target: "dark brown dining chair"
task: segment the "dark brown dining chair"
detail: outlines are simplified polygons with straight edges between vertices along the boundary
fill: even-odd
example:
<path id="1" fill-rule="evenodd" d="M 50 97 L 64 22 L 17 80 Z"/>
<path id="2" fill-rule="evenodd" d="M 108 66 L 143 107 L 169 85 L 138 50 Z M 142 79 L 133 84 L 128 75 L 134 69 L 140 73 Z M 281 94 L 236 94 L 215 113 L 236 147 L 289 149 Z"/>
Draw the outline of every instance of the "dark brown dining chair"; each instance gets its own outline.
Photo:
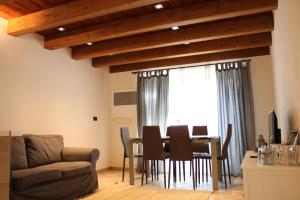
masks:
<path id="1" fill-rule="evenodd" d="M 206 182 L 208 182 L 208 168 L 210 173 L 211 173 L 211 164 L 210 159 L 200 159 L 200 158 L 196 160 L 196 172 L 197 170 L 196 177 L 196 181 L 197 179 L 200 184 L 200 171 L 203 171 L 202 172 L 202 181 L 204 181 L 204 165 L 205 167 Z M 192 145 L 194 154 L 195 153 L 204 154 L 209 154 L 210 152 L 209 144 L 207 143 L 193 143 Z M 208 131 L 207 126 L 193 126 L 192 135 L 195 136 L 206 136 L 208 135 Z M 201 170 L 200 169 L 200 161 L 202 161 L 202 165 Z M 204 164 L 205 161 L 205 166 Z M 209 163 L 209 168 L 208 166 Z"/>
<path id="2" fill-rule="evenodd" d="M 232 134 L 232 124 L 228 124 L 227 127 L 227 132 L 226 137 L 224 143 L 222 147 L 221 155 L 218 156 L 218 160 L 220 160 L 222 161 L 222 165 L 224 180 L 226 190 L 227 188 L 227 177 L 226 179 L 227 173 L 226 175 L 225 159 L 227 162 L 227 168 L 228 172 L 229 182 L 231 185 L 231 175 L 229 163 L 228 152 L 228 148 L 231 140 Z M 204 154 L 200 156 L 200 158 L 205 159 L 211 159 L 211 155 L 209 154 L 206 155 Z"/>
<path id="3" fill-rule="evenodd" d="M 123 159 L 122 178 L 122 182 L 124 182 L 125 163 L 126 158 L 130 157 L 129 156 L 129 150 L 128 146 L 129 136 L 129 131 L 128 127 L 124 127 L 120 128 L 120 130 L 121 139 L 123 146 L 124 150 Z M 140 154 L 136 154 L 138 155 L 134 155 L 134 157 L 141 157 L 144 155 Z"/>
<path id="4" fill-rule="evenodd" d="M 180 162 L 179 160 L 177 164 L 177 161 L 175 161 L 175 164 L 173 166 L 173 179 L 176 183 L 177 179 L 177 166 L 178 164 L 178 169 L 179 181 L 181 181 L 181 162 L 183 167 L 182 173 L 183 171 L 183 179 L 185 182 L 185 161 Z M 167 156 L 169 157 L 170 155 L 170 147 L 169 143 L 165 143 L 164 145 L 164 149 Z M 169 138 L 170 127 L 173 127 L 171 126 L 167 127 L 166 137 L 167 135 Z"/>
<path id="5" fill-rule="evenodd" d="M 144 126 L 143 129 L 143 136 L 142 140 L 143 148 L 143 156 L 142 169 L 144 169 L 144 167 L 148 161 L 159 161 L 163 161 L 164 182 L 164 186 L 166 189 L 166 182 L 165 163 L 165 159 L 166 159 L 163 145 L 159 126 Z M 142 177 L 141 184 L 143 187 L 144 179 L 144 171 L 146 171 L 146 184 L 147 182 L 147 170 L 142 170 Z"/>
<path id="6" fill-rule="evenodd" d="M 170 147 L 169 171 L 168 182 L 168 188 L 170 188 L 170 180 L 171 164 L 176 164 L 176 161 L 190 161 L 192 167 L 192 171 L 193 189 L 195 190 L 196 186 L 194 166 L 194 157 L 192 149 L 192 144 L 191 140 L 189 136 L 188 126 L 171 126 L 170 128 L 169 126 Z"/>

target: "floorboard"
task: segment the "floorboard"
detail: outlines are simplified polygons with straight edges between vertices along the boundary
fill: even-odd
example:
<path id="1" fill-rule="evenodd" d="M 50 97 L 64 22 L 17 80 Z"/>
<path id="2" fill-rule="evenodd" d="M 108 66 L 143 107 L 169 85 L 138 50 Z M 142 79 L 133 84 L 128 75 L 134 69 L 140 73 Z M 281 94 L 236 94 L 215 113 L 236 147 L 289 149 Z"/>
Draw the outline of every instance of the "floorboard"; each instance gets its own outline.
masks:
<path id="1" fill-rule="evenodd" d="M 242 183 L 242 178 L 233 178 L 233 183 L 226 191 L 223 183 L 220 183 L 220 187 L 221 187 L 219 191 L 212 191 L 212 184 L 210 178 L 208 182 L 202 182 L 194 192 L 193 190 L 191 178 L 190 178 L 188 172 L 186 176 L 187 178 L 185 182 L 181 181 L 182 182 L 176 181 L 178 182 L 174 183 L 171 178 L 171 189 L 164 189 L 163 184 L 163 175 L 161 174 L 158 181 L 151 181 L 151 178 L 148 179 L 148 184 L 143 186 L 140 185 L 141 179 L 140 180 L 141 174 L 136 174 L 135 186 L 130 186 L 129 181 L 128 172 L 126 172 L 125 179 L 124 183 L 121 180 L 121 171 L 117 170 L 110 170 L 98 174 L 99 180 L 100 189 L 94 193 L 81 198 L 81 200 L 97 200 L 99 199 L 104 200 L 117 199 L 124 200 L 128 199 L 133 200 L 148 200 L 152 199 L 173 200 L 178 199 L 182 200 L 186 199 L 193 200 L 243 200 Z"/>

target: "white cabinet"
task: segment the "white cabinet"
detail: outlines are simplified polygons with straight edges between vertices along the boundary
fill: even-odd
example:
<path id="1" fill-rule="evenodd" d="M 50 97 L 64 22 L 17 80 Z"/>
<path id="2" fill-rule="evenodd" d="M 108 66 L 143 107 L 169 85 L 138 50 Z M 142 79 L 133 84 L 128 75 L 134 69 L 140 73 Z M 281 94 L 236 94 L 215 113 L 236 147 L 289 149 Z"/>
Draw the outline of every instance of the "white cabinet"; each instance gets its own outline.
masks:
<path id="1" fill-rule="evenodd" d="M 256 155 L 254 152 L 248 151 L 245 156 L 241 166 L 243 173 L 244 195 L 244 200 L 300 200 L 300 166 L 276 165 L 266 165 L 262 166 L 257 164 L 255 158 L 250 158 L 251 155 Z"/>

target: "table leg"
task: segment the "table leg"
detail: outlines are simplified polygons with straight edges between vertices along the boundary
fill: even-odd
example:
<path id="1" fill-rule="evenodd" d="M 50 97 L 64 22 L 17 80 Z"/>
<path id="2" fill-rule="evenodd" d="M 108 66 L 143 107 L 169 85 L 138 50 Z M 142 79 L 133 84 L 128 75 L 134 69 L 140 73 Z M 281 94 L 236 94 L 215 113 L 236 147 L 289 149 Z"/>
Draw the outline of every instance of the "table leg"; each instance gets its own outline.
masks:
<path id="1" fill-rule="evenodd" d="M 129 173 L 130 185 L 134 185 L 134 162 L 133 149 L 133 145 L 134 145 L 132 141 L 130 141 L 128 142 L 129 158 Z"/>
<path id="2" fill-rule="evenodd" d="M 216 140 L 212 140 L 211 143 L 211 152 L 212 158 L 211 156 L 212 164 L 212 176 L 213 190 L 218 190 L 219 177 L 218 162 L 217 158 L 218 154 L 218 149 L 217 145 L 218 141 Z"/>

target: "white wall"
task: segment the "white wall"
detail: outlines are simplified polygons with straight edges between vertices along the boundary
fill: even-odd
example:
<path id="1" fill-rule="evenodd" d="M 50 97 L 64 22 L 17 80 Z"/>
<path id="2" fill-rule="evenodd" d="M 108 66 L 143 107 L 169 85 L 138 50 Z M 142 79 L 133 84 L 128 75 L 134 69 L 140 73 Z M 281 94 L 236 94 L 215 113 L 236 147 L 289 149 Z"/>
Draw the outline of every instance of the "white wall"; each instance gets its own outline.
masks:
<path id="1" fill-rule="evenodd" d="M 109 155 L 109 145 L 110 131 L 109 122 L 110 118 L 109 99 L 109 74 L 107 69 L 93 69 L 89 61 L 78 61 L 72 60 L 68 52 L 64 49 L 50 51 L 43 48 L 40 38 L 35 35 L 28 35 L 20 37 L 13 37 L 6 34 L 6 20 L 0 18 L 0 130 L 11 130 L 19 132 L 28 132 L 42 134 L 63 134 L 66 146 L 85 147 L 95 147 L 101 150 L 101 154 L 98 169 L 110 166 Z M 99 117 L 98 122 L 93 122 L 91 117 L 95 115 Z"/>
<path id="2" fill-rule="evenodd" d="M 137 137 L 137 123 L 136 106 L 125 106 L 125 110 L 123 106 L 113 107 L 112 93 L 116 91 L 136 91 L 136 76 L 129 72 L 123 72 L 121 73 L 116 73 L 110 74 L 111 98 L 111 110 L 113 111 L 111 117 L 111 132 L 110 141 L 111 149 L 110 153 L 111 159 L 111 163 L 110 163 L 112 167 L 121 167 L 122 165 L 123 151 L 123 147 L 121 142 L 120 133 L 120 127 L 129 127 L 130 137 Z M 128 160 L 125 164 L 128 165 Z"/>
<path id="3" fill-rule="evenodd" d="M 280 127 L 283 134 L 287 134 L 288 130 L 300 128 L 300 102 L 299 104 L 300 96 L 300 25 L 299 21 L 300 17 L 300 0 L 279 0 L 278 10 L 275 11 L 274 19 L 275 21 L 275 29 L 273 33 L 273 42 L 272 53 L 274 77 L 274 82 L 276 105 L 276 109 Z"/>
<path id="4" fill-rule="evenodd" d="M 274 89 L 273 80 L 272 63 L 271 56 L 260 56 L 252 58 L 250 70 L 251 70 L 251 78 L 253 94 L 254 109 L 255 119 L 255 127 L 256 135 L 261 134 L 267 139 L 269 137 L 268 128 L 268 114 L 271 110 L 275 108 L 275 104 Z"/>
<path id="5" fill-rule="evenodd" d="M 274 91 L 273 86 L 272 67 L 271 56 L 262 56 L 258 57 L 251 58 L 251 66 L 252 86 L 253 92 L 254 108 L 255 114 L 256 134 L 262 134 L 266 137 L 268 136 L 268 132 L 267 115 L 274 107 Z M 137 132 L 136 125 L 136 109 L 127 110 L 126 115 L 129 115 L 129 117 L 113 117 L 112 115 L 111 122 L 111 165 L 115 167 L 120 167 L 122 164 L 123 149 L 120 138 L 120 127 L 124 126 L 128 126 L 130 129 L 130 134 L 135 137 Z M 111 92 L 115 91 L 130 90 L 136 90 L 136 76 L 129 72 L 119 73 L 111 74 L 110 77 Z M 120 109 L 119 112 L 120 112 L 119 116 L 123 116 L 124 111 Z M 114 112 L 118 112 L 115 109 Z"/>

